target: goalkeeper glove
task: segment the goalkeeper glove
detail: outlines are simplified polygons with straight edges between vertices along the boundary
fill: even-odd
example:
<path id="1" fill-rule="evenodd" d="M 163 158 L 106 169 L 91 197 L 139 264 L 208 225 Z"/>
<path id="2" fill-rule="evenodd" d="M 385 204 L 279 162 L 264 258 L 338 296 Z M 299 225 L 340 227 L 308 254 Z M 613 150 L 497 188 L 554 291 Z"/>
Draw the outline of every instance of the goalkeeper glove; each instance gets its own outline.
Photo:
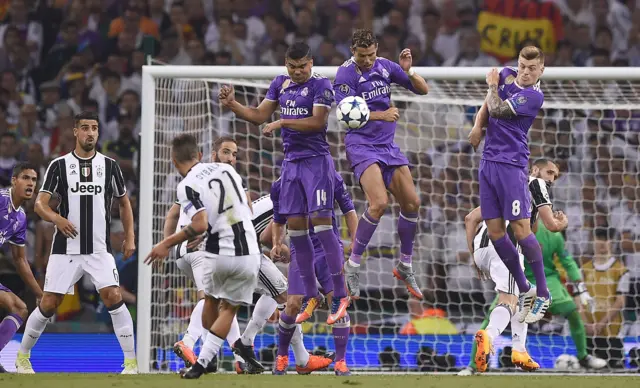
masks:
<path id="1" fill-rule="evenodd" d="M 573 296 L 579 296 L 581 304 L 586 307 L 588 307 L 588 311 L 593 314 L 595 310 L 595 302 L 592 296 L 588 292 L 584 283 L 585 282 L 579 282 L 574 284 L 574 291 Z"/>

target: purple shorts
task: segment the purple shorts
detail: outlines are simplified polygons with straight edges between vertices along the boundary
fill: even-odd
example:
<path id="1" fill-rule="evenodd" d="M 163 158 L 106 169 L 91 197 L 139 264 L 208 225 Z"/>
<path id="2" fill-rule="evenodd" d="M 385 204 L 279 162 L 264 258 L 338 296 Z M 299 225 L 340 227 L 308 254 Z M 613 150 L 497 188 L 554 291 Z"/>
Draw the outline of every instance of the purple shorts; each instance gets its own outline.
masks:
<path id="1" fill-rule="evenodd" d="M 0 291 L 2 291 L 12 293 L 12 291 L 11 290 L 0 283 Z"/>
<path id="2" fill-rule="evenodd" d="M 323 295 L 325 295 L 333 291 L 333 282 L 324 253 L 320 244 L 315 237 L 311 237 L 314 242 L 314 266 L 316 278 L 320 286 L 320 290 Z M 287 278 L 288 284 L 287 295 L 305 295 L 304 289 L 304 285 L 300 276 L 295 251 L 291 245 L 291 259 Z"/>
<path id="3" fill-rule="evenodd" d="M 528 186 L 528 172 L 525 168 L 505 163 L 483 160 L 480 163 L 479 171 L 480 201 L 481 211 L 483 219 L 487 220 L 501 218 L 508 221 L 523 219 L 531 218 L 531 196 Z"/>
<path id="4" fill-rule="evenodd" d="M 335 166 L 331 155 L 322 155 L 293 161 L 284 161 L 281 168 L 281 188 L 279 201 L 280 205 L 280 215 L 305 215 L 324 210 L 332 210 L 334 206 L 334 188 Z"/>
<path id="5" fill-rule="evenodd" d="M 380 167 L 385 187 L 389 187 L 392 180 L 393 174 L 398 167 L 409 165 L 409 161 L 394 142 L 393 144 L 379 145 L 353 144 L 346 147 L 346 154 L 358 184 L 362 176 L 366 169 L 373 164 L 377 163 Z"/>

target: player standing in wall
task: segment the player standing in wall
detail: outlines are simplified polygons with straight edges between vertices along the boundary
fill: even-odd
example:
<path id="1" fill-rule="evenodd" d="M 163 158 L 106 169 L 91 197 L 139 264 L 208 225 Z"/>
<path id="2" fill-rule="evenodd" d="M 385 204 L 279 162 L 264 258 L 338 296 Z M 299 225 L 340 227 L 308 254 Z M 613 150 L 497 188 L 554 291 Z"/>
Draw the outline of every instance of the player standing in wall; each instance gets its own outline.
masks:
<path id="1" fill-rule="evenodd" d="M 527 323 L 533 323 L 541 319 L 551 302 L 545 276 L 541 248 L 531 229 L 531 197 L 529 193 L 527 165 L 530 153 L 528 145 L 527 134 L 545 99 L 538 82 L 544 70 L 544 55 L 540 48 L 528 45 L 520 51 L 517 70 L 508 66 L 499 72 L 494 68 L 487 74 L 486 79 L 489 89 L 485 102 L 477 114 L 474 126 L 469 135 L 470 143 L 477 149 L 486 128 L 486 139 L 479 169 L 480 201 L 483 220 L 487 223 L 488 234 L 496 251 L 514 278 L 520 292 L 519 307 Z M 506 233 L 505 221 L 509 221 L 516 240 L 533 271 L 537 287 L 531 286 L 524 274 L 515 245 Z"/>
<path id="2" fill-rule="evenodd" d="M 422 299 L 423 295 L 416 281 L 412 267 L 412 254 L 420 202 L 408 165 L 409 161 L 394 142 L 396 122 L 399 118 L 399 110 L 391 105 L 391 85 L 396 84 L 417 94 L 426 95 L 429 89 L 426 81 L 411 68 L 412 60 L 410 49 L 405 49 L 400 53 L 399 64 L 377 56 L 378 43 L 372 31 L 361 28 L 353 33 L 351 49 L 353 57 L 345 62 L 338 70 L 334 84 L 337 104 L 348 96 L 361 96 L 367 103 L 371 112 L 369 121 L 361 128 L 349 131 L 345 137 L 346 152 L 356 179 L 365 193 L 368 203 L 368 208 L 359 221 L 349 260 L 344 265 L 345 277 L 351 297 L 358 298 L 360 293 L 359 286 L 359 269 L 362 256 L 388 206 L 389 201 L 387 190 L 391 192 L 400 205 L 401 210 L 397 228 L 400 239 L 400 260 L 393 273 L 396 278 L 404 282 L 409 292 L 417 298 Z"/>
<path id="3" fill-rule="evenodd" d="M 7 242 L 11 245 L 11 256 L 17 271 L 24 282 L 39 301 L 42 297 L 42 291 L 33 274 L 26 258 L 25 245 L 26 240 L 27 218 L 25 213 L 21 206 L 25 202 L 31 199 L 36 187 L 37 179 L 37 173 L 35 167 L 25 163 L 19 163 L 13 169 L 10 190 L 0 190 L 0 247 Z M 28 315 L 27 307 L 23 301 L 8 288 L 0 284 L 0 308 L 4 310 L 9 314 L 0 322 L 0 352 L 7 345 Z M 5 373 L 4 368 L 0 364 L 0 373 Z"/>
<path id="4" fill-rule="evenodd" d="M 75 285 L 85 274 L 89 276 L 111 316 L 114 330 L 124 354 L 124 369 L 121 374 L 136 374 L 138 369 L 135 353 L 134 330 L 132 318 L 122 299 L 115 260 L 111 253 L 110 238 L 111 204 L 114 196 L 118 199 L 120 215 L 126 234 L 123 250 L 125 259 L 135 252 L 135 241 L 133 215 L 121 169 L 116 161 L 96 151 L 99 132 L 98 115 L 92 112 L 83 112 L 75 116 L 74 135 L 76 139 L 75 150 L 52 161 L 45 174 L 44 182 L 36 201 L 35 212 L 44 220 L 55 224 L 55 232 L 45 278 L 44 293 L 38 307 L 29 316 L 16 361 L 17 373 L 34 374 L 30 359 L 30 353 L 51 318 L 67 293 L 73 294 Z M 61 200 L 57 213 L 49 207 L 49 201 L 54 194 Z"/>
<path id="5" fill-rule="evenodd" d="M 255 230 L 251 221 L 252 215 L 246 196 L 242 191 L 242 179 L 231 165 L 219 163 L 200 163 L 201 154 L 195 138 L 191 135 L 180 135 L 172 140 L 172 160 L 179 173 L 184 177 L 177 189 L 177 196 L 181 210 L 191 219 L 191 223 L 180 231 L 166 238 L 154 247 L 144 262 L 149 264 L 167 257 L 170 248 L 186 241 L 194 239 L 203 233 L 207 233 L 205 248 L 210 265 L 205 266 L 203 275 L 205 292 L 203 314 L 210 314 L 213 321 L 197 361 L 182 377 L 188 379 L 196 379 L 206 372 L 206 368 L 220 349 L 227 335 L 240 304 L 251 304 L 253 300 L 253 291 L 256 287 L 260 265 L 260 253 Z"/>
<path id="6" fill-rule="evenodd" d="M 313 61 L 308 44 L 300 42 L 292 45 L 287 51 L 285 61 L 288 74 L 278 76 L 272 81 L 264 99 L 257 108 L 246 107 L 235 101 L 233 88 L 226 86 L 220 90 L 219 97 L 222 104 L 230 109 L 240 118 L 259 125 L 267 121 L 279 105 L 281 109 L 281 119 L 268 124 L 262 129 L 265 136 L 281 129 L 285 158 L 281 170 L 282 189 L 280 201 L 282 205 L 281 213 L 286 216 L 292 245 L 298 253 L 298 264 L 305 289 L 305 300 L 322 299 L 317 287 L 313 264 L 314 250 L 309 234 L 309 218 L 326 255 L 334 286 L 335 297 L 327 323 L 331 325 L 345 316 L 350 301 L 347 295 L 342 269 L 343 259 L 338 238 L 333 232 L 332 219 L 335 168 L 326 138 L 328 114 L 334 101 L 334 93 L 330 80 L 312 72 Z M 283 314 L 280 319 L 294 326 L 296 317 Z"/>
<path id="7" fill-rule="evenodd" d="M 510 322 L 513 335 L 513 343 L 512 362 L 523 369 L 530 371 L 538 369 L 539 365 L 532 360 L 525 348 L 526 340 L 527 324 L 523 322 L 524 315 L 516 315 L 519 290 L 512 275 L 498 255 L 489 237 L 487 222 L 482 222 L 482 209 L 479 207 L 470 212 L 465 218 L 465 227 L 468 246 L 481 279 L 491 279 L 495 284 L 495 289 L 498 294 L 497 299 L 497 305 L 491 311 L 486 323 L 476 333 L 473 353 L 475 357 L 474 362 L 478 372 L 485 372 L 488 365 L 487 361 L 489 354 L 493 352 L 493 340 L 504 331 Z M 559 172 L 558 166 L 552 161 L 545 159 L 539 159 L 533 163 L 531 174 L 528 178 L 528 188 L 533 206 L 531 213 L 531 228 L 536 230 L 538 217 L 547 228 L 556 231 L 564 230 L 568 223 L 566 215 L 561 212 L 553 212 L 550 198 L 547 188 L 557 179 Z M 506 229 L 509 237 L 513 239 L 513 231 L 511 224 L 507 221 Z M 520 266 L 524 269 L 524 259 L 520 254 L 519 259 Z"/>

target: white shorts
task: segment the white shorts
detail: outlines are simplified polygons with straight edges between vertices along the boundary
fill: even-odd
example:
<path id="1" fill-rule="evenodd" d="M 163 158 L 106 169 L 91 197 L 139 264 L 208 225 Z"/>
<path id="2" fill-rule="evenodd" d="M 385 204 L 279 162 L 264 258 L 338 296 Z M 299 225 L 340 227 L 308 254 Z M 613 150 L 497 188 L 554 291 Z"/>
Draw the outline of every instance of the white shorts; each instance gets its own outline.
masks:
<path id="1" fill-rule="evenodd" d="M 287 291 L 288 285 L 286 278 L 283 273 L 279 270 L 275 264 L 270 258 L 263 254 L 261 256 L 261 263 L 258 278 L 258 283 L 255 291 L 258 293 L 271 296 L 273 299 Z"/>
<path id="2" fill-rule="evenodd" d="M 513 277 L 495 250 L 492 244 L 487 247 L 477 249 L 474 253 L 474 260 L 479 269 L 484 272 L 487 273 L 495 284 L 495 291 L 502 292 L 513 295 L 519 295 L 519 290 Z M 524 268 L 524 255 L 519 255 L 521 268 Z"/>
<path id="3" fill-rule="evenodd" d="M 211 272 L 204 275 L 204 290 L 206 295 L 219 299 L 223 299 L 234 305 L 245 304 L 252 304 L 253 300 L 253 293 L 257 286 L 257 282 L 260 265 L 260 254 L 241 256 L 223 256 L 206 253 L 208 259 L 212 261 L 210 268 Z"/>
<path id="4" fill-rule="evenodd" d="M 74 286 L 85 274 L 89 276 L 96 289 L 99 290 L 111 286 L 119 286 L 119 274 L 116 266 L 114 257 L 108 252 L 90 254 L 74 254 L 70 255 L 60 254 L 54 254 L 50 255 L 46 271 L 44 287 L 44 291 L 57 294 L 74 294 Z"/>
<path id="5" fill-rule="evenodd" d="M 176 260 L 176 265 L 194 284 L 198 292 L 199 291 L 204 291 L 205 287 L 205 276 L 212 274 L 213 261 L 209 253 L 202 251 L 198 251 L 189 253 Z"/>

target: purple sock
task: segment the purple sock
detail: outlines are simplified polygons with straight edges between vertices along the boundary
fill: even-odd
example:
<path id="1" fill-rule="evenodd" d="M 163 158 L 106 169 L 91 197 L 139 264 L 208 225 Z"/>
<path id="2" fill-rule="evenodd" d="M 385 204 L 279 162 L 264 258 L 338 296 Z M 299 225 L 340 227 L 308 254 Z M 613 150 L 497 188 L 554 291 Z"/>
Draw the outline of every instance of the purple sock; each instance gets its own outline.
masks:
<path id="1" fill-rule="evenodd" d="M 520 263 L 519 255 L 514 245 L 506 233 L 503 237 L 493 242 L 494 247 L 496 251 L 516 282 L 521 293 L 528 291 L 530 287 Z"/>
<path id="2" fill-rule="evenodd" d="M 16 332 L 21 326 L 23 322 L 22 318 L 15 314 L 8 314 L 0 323 L 0 351 L 8 344 L 8 342 L 12 339 Z"/>
<path id="3" fill-rule="evenodd" d="M 401 212 L 398 220 L 397 229 L 400 239 L 401 262 L 405 264 L 410 265 L 412 261 L 413 246 L 417 227 L 417 221 L 418 213 L 403 213 Z"/>
<path id="4" fill-rule="evenodd" d="M 379 220 L 375 220 L 366 210 L 362 216 L 357 226 L 355 238 L 353 238 L 352 247 L 352 252 L 349 259 L 358 264 L 360 264 L 361 256 L 364 252 L 379 223 Z"/>
<path id="5" fill-rule="evenodd" d="M 348 314 L 347 316 L 335 324 L 332 328 L 336 353 L 335 361 L 339 361 L 344 360 L 348 343 L 349 333 L 350 335 L 349 318 Z"/>
<path id="6" fill-rule="evenodd" d="M 324 250 L 327 264 L 332 277 L 334 296 L 335 297 L 340 299 L 347 296 L 346 288 L 344 278 L 342 271 L 344 260 L 344 255 L 337 236 L 334 232 L 333 226 L 326 226 L 331 229 L 324 228 L 324 226 L 315 226 L 316 233 L 315 234 L 319 240 Z"/>
<path id="7" fill-rule="evenodd" d="M 519 241 L 523 254 L 530 265 L 536 281 L 536 294 L 540 297 L 549 298 L 549 293 L 545 276 L 543 258 L 541 248 L 534 234 L 532 232 L 529 236 Z"/>
<path id="8" fill-rule="evenodd" d="M 290 343 L 296 327 L 295 321 L 295 317 L 292 317 L 283 312 L 280 314 L 280 318 L 278 328 L 278 349 L 277 356 L 288 356 Z"/>
<path id="9" fill-rule="evenodd" d="M 319 292 L 317 286 L 313 258 L 314 260 L 314 251 L 311 239 L 307 231 L 303 234 L 299 234 L 300 231 L 289 231 L 291 243 L 295 249 L 296 255 L 295 259 L 298 266 L 300 275 L 305 292 L 305 297 L 310 298 L 317 297 Z"/>

